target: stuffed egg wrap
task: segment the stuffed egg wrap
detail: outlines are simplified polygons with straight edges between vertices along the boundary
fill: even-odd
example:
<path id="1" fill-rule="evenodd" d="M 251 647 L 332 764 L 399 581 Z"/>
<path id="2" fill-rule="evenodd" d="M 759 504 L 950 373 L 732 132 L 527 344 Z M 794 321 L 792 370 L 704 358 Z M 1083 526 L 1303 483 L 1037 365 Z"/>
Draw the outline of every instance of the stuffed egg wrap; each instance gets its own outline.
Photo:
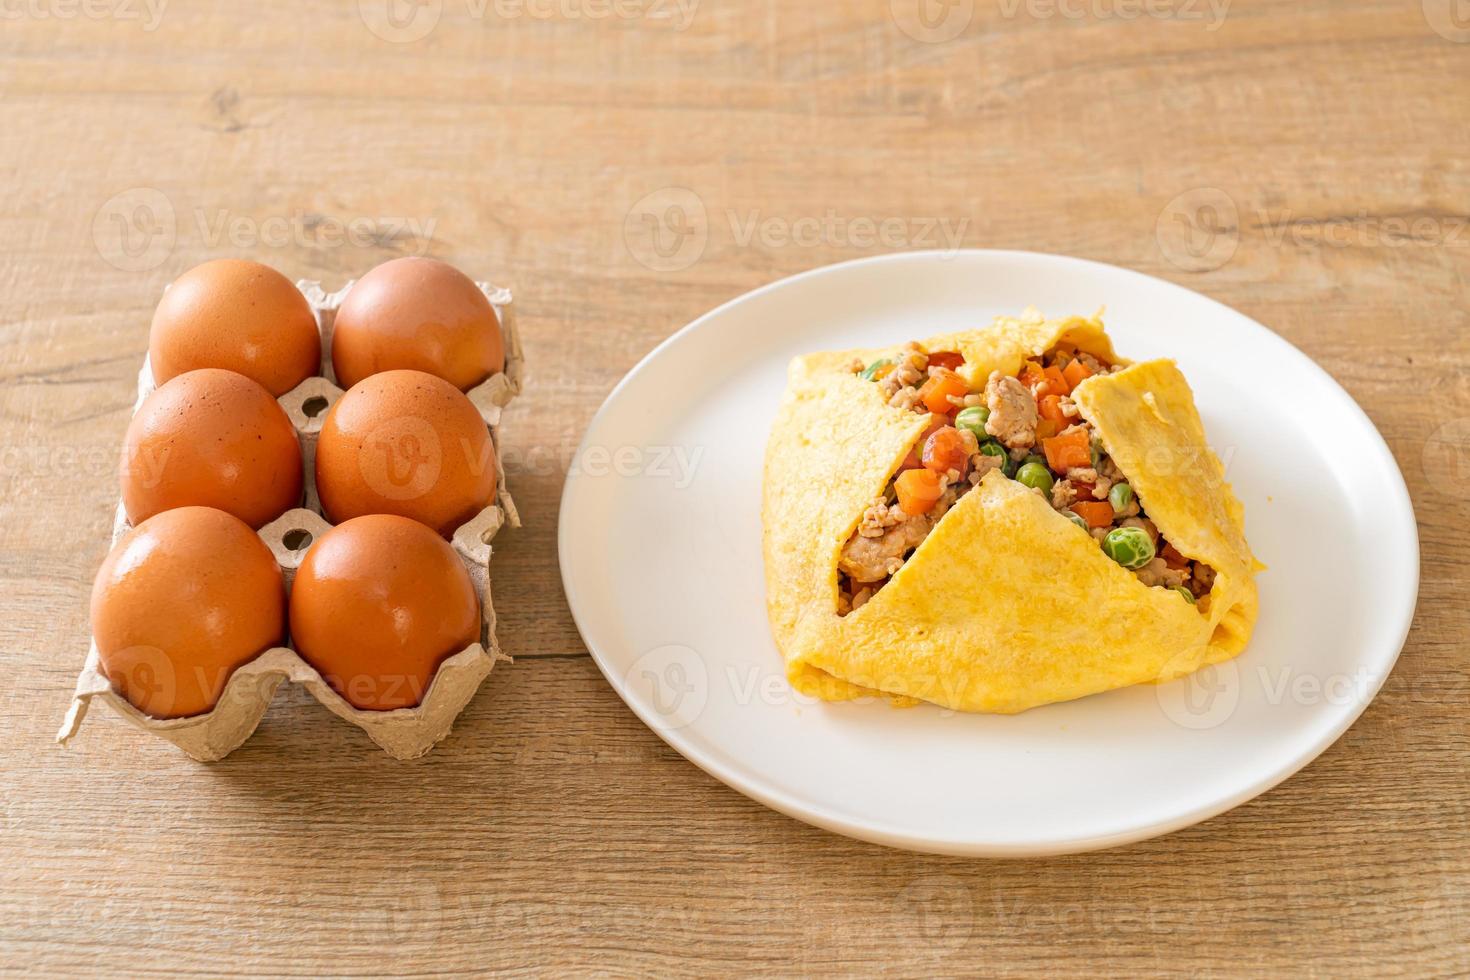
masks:
<path id="1" fill-rule="evenodd" d="M 898 349 L 818 353 L 795 359 L 767 448 L 762 499 L 768 614 L 793 687 L 806 694 L 837 701 L 881 692 L 898 702 L 927 701 L 956 710 L 1009 713 L 1138 683 L 1171 679 L 1238 654 L 1248 642 L 1257 615 L 1256 562 L 1244 537 L 1243 512 L 1208 444 L 1189 386 L 1171 360 L 1130 363 L 1117 355 L 1097 318 L 1048 320 L 1031 311 L 984 329 L 934 337 Z"/>

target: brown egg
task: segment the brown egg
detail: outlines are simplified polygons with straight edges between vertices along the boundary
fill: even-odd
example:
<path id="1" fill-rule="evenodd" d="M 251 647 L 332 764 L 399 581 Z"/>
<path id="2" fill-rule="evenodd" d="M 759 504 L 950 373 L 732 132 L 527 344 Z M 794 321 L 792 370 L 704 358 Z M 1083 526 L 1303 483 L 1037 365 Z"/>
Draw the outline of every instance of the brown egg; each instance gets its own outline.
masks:
<path id="1" fill-rule="evenodd" d="M 329 411 L 319 436 L 315 468 L 318 491 L 328 520 L 336 524 L 365 514 L 395 514 L 418 520 L 446 537 L 493 501 L 497 476 L 495 452 L 486 424 L 466 395 L 446 381 L 420 371 L 397 370 L 375 374 L 353 386 Z"/>
<path id="2" fill-rule="evenodd" d="M 124 504 L 130 521 L 135 524 L 165 510 L 192 505 L 219 508 L 257 529 L 302 502 L 303 475 L 302 453 L 295 429 L 281 406 L 257 383 L 232 371 L 203 369 L 179 375 L 149 395 L 131 421 L 126 436 L 120 477 Z"/>
<path id="3" fill-rule="evenodd" d="M 320 338 L 310 306 L 299 290 L 279 272 L 262 264 L 246 260 L 224 259 L 207 262 L 191 269 L 172 284 L 155 311 L 150 332 L 150 362 L 155 381 L 160 385 L 180 374 L 202 368 L 219 368 L 235 371 L 258 382 L 277 398 L 320 370 Z"/>
<path id="4" fill-rule="evenodd" d="M 331 353 L 338 384 L 346 389 L 375 373 L 397 369 L 419 370 L 441 377 L 465 392 L 505 368 L 505 352 L 499 322 L 491 304 L 470 278 L 446 263 L 429 258 L 409 257 L 389 261 L 374 268 L 350 289 L 335 317 Z"/>
<path id="5" fill-rule="evenodd" d="M 419 705 L 440 662 L 480 639 L 480 604 L 468 572 L 452 548 L 422 524 L 396 515 L 369 515 L 344 522 L 313 543 L 296 572 L 290 598 L 290 620 L 293 646 L 348 703 L 365 710 L 385 710 Z"/>
<path id="6" fill-rule="evenodd" d="M 222 511 L 203 507 L 185 507 L 160 513 L 127 533 L 115 546 L 96 575 L 91 600 L 91 624 L 103 671 L 120 694 L 142 711 L 155 718 L 187 717 L 214 708 L 232 672 L 268 648 L 281 645 L 285 634 L 286 596 L 279 565 L 263 541 L 240 520 Z"/>

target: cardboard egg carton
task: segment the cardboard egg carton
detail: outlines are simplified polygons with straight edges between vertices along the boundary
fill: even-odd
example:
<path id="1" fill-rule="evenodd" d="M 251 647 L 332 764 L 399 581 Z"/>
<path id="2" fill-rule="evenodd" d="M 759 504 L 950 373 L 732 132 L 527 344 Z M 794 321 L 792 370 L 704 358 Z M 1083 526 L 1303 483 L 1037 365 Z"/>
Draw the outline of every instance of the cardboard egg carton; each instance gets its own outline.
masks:
<path id="1" fill-rule="evenodd" d="M 358 710 L 346 701 L 290 647 L 272 647 L 231 674 L 214 709 L 198 716 L 158 720 L 140 711 L 115 691 L 102 671 L 95 641 L 91 646 L 56 741 L 65 744 L 78 733 L 93 699 L 101 699 L 131 724 L 167 740 L 198 761 L 216 761 L 225 757 L 253 734 L 281 684 L 287 680 L 305 687 L 327 710 L 360 728 L 392 757 L 405 760 L 422 756 L 444 737 L 496 663 L 509 660 L 497 643 L 489 573 L 492 539 L 503 526 L 519 527 L 520 520 L 506 485 L 500 437 L 501 410 L 522 390 L 524 359 L 509 290 L 477 282 L 498 313 L 506 350 L 506 368 L 466 393 L 488 425 L 496 452 L 497 482 L 495 501 L 454 532 L 451 544 L 468 571 L 482 606 L 481 639 L 441 662 L 419 706 L 385 711 Z M 315 280 L 296 283 L 312 307 L 322 338 L 321 371 L 278 399 L 298 432 L 305 478 L 304 506 L 288 511 L 258 532 L 279 562 L 288 591 L 310 544 L 331 527 L 323 517 L 315 479 L 315 446 L 328 410 L 345 392 L 337 386 L 329 357 L 334 318 L 353 281 L 334 293 L 326 293 Z M 146 358 L 140 375 L 134 413 L 157 386 Z M 133 527 L 119 502 L 112 535 L 113 545 Z"/>

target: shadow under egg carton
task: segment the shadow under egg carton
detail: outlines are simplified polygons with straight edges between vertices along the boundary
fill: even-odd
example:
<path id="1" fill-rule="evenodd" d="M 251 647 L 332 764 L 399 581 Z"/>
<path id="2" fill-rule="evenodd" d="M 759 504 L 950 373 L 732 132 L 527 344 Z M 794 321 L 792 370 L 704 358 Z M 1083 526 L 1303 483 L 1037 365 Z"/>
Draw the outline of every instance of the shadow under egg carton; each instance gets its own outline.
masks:
<path id="1" fill-rule="evenodd" d="M 159 719 L 146 715 L 117 693 L 102 671 L 95 641 L 91 646 L 56 741 L 65 744 L 77 734 L 93 699 L 101 698 L 131 724 L 173 743 L 196 761 L 219 761 L 246 741 L 256 729 L 281 683 L 288 679 L 306 688 L 329 711 L 360 728 L 392 757 L 405 760 L 422 756 L 443 738 L 497 662 L 510 660 L 497 645 L 489 572 L 492 538 L 504 526 L 520 527 L 520 520 L 506 485 L 499 431 L 502 410 L 521 390 L 524 361 L 509 290 L 477 283 L 497 311 L 506 350 L 506 368 L 466 393 L 487 424 L 497 457 L 496 501 L 456 530 L 450 543 L 468 571 L 482 607 L 481 640 L 441 661 L 419 706 L 383 711 L 359 710 L 348 703 L 290 647 L 272 647 L 230 674 L 216 706 L 207 713 L 179 719 Z M 302 447 L 305 506 L 288 511 L 258 532 L 278 561 L 289 593 L 295 572 L 311 543 L 331 527 L 322 515 L 315 477 L 315 446 L 327 411 L 345 393 L 334 382 L 330 359 L 331 331 L 335 314 L 352 283 L 329 295 L 314 280 L 296 283 L 311 305 L 321 333 L 323 356 L 321 371 L 278 399 L 296 429 Z M 134 414 L 156 386 L 146 358 L 140 374 Z M 132 526 L 119 502 L 112 535 L 113 546 Z"/>

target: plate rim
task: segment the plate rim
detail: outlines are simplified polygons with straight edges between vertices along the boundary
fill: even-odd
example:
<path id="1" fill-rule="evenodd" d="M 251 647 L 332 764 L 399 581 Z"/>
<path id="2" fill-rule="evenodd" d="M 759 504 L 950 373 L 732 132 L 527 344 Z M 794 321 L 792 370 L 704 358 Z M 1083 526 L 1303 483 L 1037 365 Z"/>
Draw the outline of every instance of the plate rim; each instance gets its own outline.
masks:
<path id="1" fill-rule="evenodd" d="M 1162 836 L 1217 816 L 1269 791 L 1310 765 L 1360 718 L 1379 693 L 1397 664 L 1415 620 L 1422 575 L 1418 521 L 1402 470 L 1379 429 L 1350 393 L 1328 372 L 1287 339 L 1255 319 L 1218 300 L 1180 284 L 1125 267 L 1074 256 L 1026 250 L 969 248 L 954 250 L 934 249 L 883 253 L 818 266 L 774 280 L 726 300 L 687 323 L 652 348 L 612 388 L 586 426 L 574 460 L 582 458 L 610 407 L 650 364 L 678 342 L 736 306 L 773 291 L 856 266 L 911 262 L 950 261 L 961 256 L 1069 263 L 1135 279 L 1209 303 L 1246 324 L 1267 342 L 1283 345 L 1307 362 L 1336 392 L 1371 435 L 1371 447 L 1387 465 L 1390 490 L 1401 501 L 1400 522 L 1412 569 L 1412 587 L 1398 621 L 1393 649 L 1371 687 L 1365 687 L 1356 701 L 1344 704 L 1335 723 L 1306 748 L 1234 792 L 1171 817 L 1113 833 L 1050 838 L 1044 841 L 1016 842 L 919 836 L 877 821 L 858 821 L 769 787 L 726 766 L 680 736 L 681 731 L 656 722 L 589 639 L 569 569 L 572 563 L 568 516 L 585 479 L 572 464 L 564 481 L 558 512 L 558 564 L 564 594 L 581 640 L 608 684 L 635 716 L 685 759 L 723 784 L 789 817 L 858 840 L 911 851 L 969 857 L 1044 857 L 1106 849 Z"/>

